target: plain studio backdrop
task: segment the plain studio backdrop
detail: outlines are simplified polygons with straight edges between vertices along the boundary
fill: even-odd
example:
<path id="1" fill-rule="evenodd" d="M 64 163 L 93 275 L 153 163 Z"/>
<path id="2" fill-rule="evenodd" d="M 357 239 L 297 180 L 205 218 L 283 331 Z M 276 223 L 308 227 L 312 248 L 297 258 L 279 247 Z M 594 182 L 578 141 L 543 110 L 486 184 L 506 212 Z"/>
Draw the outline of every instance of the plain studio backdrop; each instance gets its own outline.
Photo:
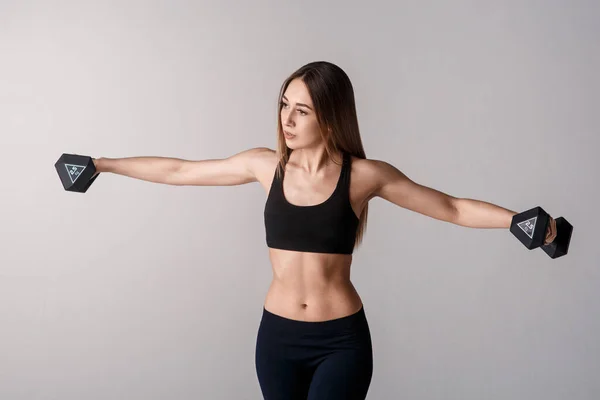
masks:
<path id="1" fill-rule="evenodd" d="M 459 197 L 478 198 L 519 212 L 540 205 L 554 217 L 563 216 L 575 226 L 569 255 L 552 261 L 541 249 L 529 251 L 506 229 L 472 229 L 441 222 L 378 199 L 372 200 L 365 242 L 355 253 L 351 279 L 362 297 L 373 337 L 374 371 L 368 399 L 589 400 L 600 398 L 599 184 L 600 7 L 595 1 L 370 1 L 119 1 L 107 2 L 0 1 L 0 140 L 2 170 L 0 280 L 0 398 L 8 400 L 201 399 L 261 399 L 254 366 L 255 339 L 271 275 L 262 215 L 266 194 L 258 183 L 229 187 L 180 187 L 156 184 L 112 174 L 102 174 L 86 194 L 64 192 L 53 164 L 63 152 L 102 157 L 158 156 L 197 159 L 224 158 L 251 147 L 276 145 L 277 94 L 286 76 L 309 61 L 327 60 L 342 66 L 353 82 L 362 137 L 368 158 L 388 161 L 417 182 Z"/>

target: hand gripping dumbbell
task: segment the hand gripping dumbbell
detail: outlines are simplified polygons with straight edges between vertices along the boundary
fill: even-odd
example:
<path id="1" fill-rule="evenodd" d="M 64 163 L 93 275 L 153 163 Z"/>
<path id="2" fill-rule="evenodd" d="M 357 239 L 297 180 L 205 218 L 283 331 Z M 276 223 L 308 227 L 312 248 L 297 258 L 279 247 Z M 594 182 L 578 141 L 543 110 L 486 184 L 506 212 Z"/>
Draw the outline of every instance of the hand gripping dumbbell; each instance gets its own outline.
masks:
<path id="1" fill-rule="evenodd" d="M 61 156 L 55 164 L 55 167 L 65 190 L 73 192 L 85 193 L 98 176 L 92 157 L 73 154 L 62 154 Z"/>
<path id="2" fill-rule="evenodd" d="M 545 245 L 544 242 L 550 220 L 550 216 L 539 206 L 513 216 L 510 231 L 530 250 L 540 247 L 553 259 L 567 254 L 571 238 L 573 227 L 567 220 L 561 217 L 555 219 L 556 225 L 556 236 L 552 243 Z"/>

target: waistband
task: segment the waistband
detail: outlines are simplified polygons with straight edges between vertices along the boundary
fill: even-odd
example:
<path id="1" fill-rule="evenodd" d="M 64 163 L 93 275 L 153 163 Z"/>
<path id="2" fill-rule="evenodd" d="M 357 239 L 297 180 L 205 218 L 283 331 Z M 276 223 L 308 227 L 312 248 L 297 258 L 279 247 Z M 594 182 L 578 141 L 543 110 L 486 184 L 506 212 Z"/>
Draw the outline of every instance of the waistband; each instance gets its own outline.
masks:
<path id="1" fill-rule="evenodd" d="M 267 310 L 263 307 L 262 323 L 266 323 L 271 329 L 275 329 L 279 331 L 295 332 L 300 334 L 307 333 L 318 333 L 340 331 L 352 331 L 368 329 L 368 325 L 365 313 L 364 306 L 361 306 L 360 310 L 350 315 L 344 317 L 323 321 L 303 321 L 291 319 L 272 313 Z"/>

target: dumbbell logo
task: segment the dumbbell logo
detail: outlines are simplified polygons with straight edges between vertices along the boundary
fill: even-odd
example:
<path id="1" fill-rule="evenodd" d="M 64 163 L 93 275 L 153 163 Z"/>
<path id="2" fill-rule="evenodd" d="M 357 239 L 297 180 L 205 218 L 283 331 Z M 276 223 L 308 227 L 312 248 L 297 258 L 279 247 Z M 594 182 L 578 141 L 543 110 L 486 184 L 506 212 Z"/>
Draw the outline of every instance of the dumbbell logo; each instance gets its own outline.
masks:
<path id="1" fill-rule="evenodd" d="M 69 164 L 65 164 L 69 177 L 70 178 L 72 183 L 76 183 L 74 182 L 79 178 L 86 167 L 84 166 L 73 165 Z"/>
<path id="2" fill-rule="evenodd" d="M 533 233 L 535 229 L 537 218 L 538 217 L 535 217 L 528 220 L 518 223 L 519 228 L 520 228 L 531 238 L 533 238 Z"/>

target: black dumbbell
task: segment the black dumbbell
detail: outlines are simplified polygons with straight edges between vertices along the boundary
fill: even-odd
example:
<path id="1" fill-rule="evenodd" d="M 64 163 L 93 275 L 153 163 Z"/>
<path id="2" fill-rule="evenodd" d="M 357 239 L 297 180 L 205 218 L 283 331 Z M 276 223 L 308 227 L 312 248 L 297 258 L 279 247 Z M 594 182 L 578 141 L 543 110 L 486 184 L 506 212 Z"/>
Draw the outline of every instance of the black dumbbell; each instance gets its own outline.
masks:
<path id="1" fill-rule="evenodd" d="M 550 222 L 550 216 L 539 206 L 513 216 L 510 228 L 510 231 L 530 250 L 540 247 L 553 259 L 567 254 L 571 238 L 573 227 L 567 220 L 561 217 L 555 219 L 556 225 L 556 237 L 553 242 L 546 245 L 544 243 L 548 226 Z"/>
<path id="2" fill-rule="evenodd" d="M 73 192 L 85 193 L 98 176 L 92 157 L 73 154 L 62 154 L 61 156 L 55 164 L 56 171 L 57 171 L 65 190 Z"/>

